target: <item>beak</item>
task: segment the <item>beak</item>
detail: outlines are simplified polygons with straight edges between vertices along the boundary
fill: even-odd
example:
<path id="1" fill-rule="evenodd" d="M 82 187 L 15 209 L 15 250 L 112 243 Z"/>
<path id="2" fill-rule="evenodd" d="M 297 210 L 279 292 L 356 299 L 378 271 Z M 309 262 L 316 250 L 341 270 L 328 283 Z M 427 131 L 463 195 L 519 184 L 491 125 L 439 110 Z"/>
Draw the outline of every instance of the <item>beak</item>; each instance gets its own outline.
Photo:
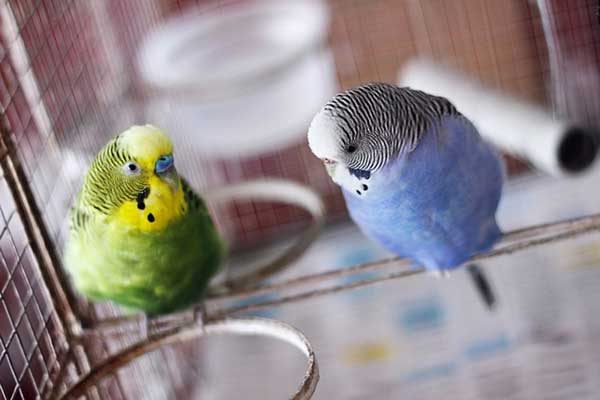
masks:
<path id="1" fill-rule="evenodd" d="M 162 179 L 170 186 L 174 193 L 178 191 L 179 185 L 179 181 L 178 176 L 174 167 L 174 159 L 172 155 L 163 155 L 156 161 L 155 166 L 155 171 L 156 175 Z"/>
<path id="2" fill-rule="evenodd" d="M 321 159 L 329 175 L 332 177 L 334 176 L 335 170 L 337 165 L 337 161 L 332 160 L 327 158 L 322 158 L 324 159 Z"/>

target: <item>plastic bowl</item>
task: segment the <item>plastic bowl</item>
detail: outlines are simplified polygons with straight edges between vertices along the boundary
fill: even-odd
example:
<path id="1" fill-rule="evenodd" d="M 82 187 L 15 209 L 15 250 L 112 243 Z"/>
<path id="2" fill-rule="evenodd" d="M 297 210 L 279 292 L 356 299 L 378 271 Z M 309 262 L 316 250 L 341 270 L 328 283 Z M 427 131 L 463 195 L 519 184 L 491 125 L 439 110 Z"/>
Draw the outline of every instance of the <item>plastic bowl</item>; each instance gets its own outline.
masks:
<path id="1" fill-rule="evenodd" d="M 256 155 L 281 148 L 304 135 L 312 117 L 337 89 L 335 67 L 330 53 L 325 46 L 330 14 L 322 1 L 313 0 L 289 1 L 265 1 L 233 2 L 221 7 L 199 10 L 172 18 L 146 38 L 140 50 L 138 62 L 142 78 L 155 92 L 147 107 L 147 118 L 176 135 L 183 135 L 196 151 L 207 157 L 227 158 Z"/>

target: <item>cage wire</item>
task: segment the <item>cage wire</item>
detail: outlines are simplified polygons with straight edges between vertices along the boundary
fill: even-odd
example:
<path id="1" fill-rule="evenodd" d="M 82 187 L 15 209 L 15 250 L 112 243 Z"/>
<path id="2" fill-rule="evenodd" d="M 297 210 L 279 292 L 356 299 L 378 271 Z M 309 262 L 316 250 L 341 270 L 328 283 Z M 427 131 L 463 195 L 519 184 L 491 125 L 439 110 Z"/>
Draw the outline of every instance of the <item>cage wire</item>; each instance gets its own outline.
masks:
<path id="1" fill-rule="evenodd" d="M 120 318 L 117 310 L 109 305 L 91 306 L 70 292 L 60 266 L 61 249 L 68 229 L 67 212 L 86 167 L 99 147 L 109 138 L 133 123 L 147 121 L 146 105 L 156 94 L 141 80 L 134 60 L 145 35 L 170 17 L 207 4 L 218 9 L 239 2 L 158 0 L 104 1 L 0 0 L 0 103 L 2 107 L 0 198 L 0 382 L 0 392 L 5 399 L 41 398 L 60 393 L 112 354 L 138 342 L 137 329 L 127 335 L 129 318 Z M 596 126 L 599 107 L 596 100 L 600 41 L 593 28 L 598 26 L 598 6 L 596 1 L 456 0 L 449 1 L 329 0 L 331 19 L 327 46 L 333 53 L 338 87 L 343 89 L 368 81 L 395 82 L 398 68 L 413 55 L 427 56 L 446 63 L 511 94 L 554 107 L 556 112 Z M 324 199 L 331 221 L 345 219 L 343 200 L 301 138 L 283 148 L 251 157 L 208 160 L 193 153 L 183 141 L 178 148 L 183 171 L 195 187 L 202 188 L 261 177 L 287 178 L 314 187 Z M 250 311 L 420 272 L 400 269 L 398 259 L 231 292 L 212 298 L 220 306 L 209 310 L 215 320 L 235 312 Z M 199 359 L 202 349 L 191 342 L 176 348 L 162 348 L 101 380 L 84 394 L 90 398 L 189 398 L 190 372 L 184 360 Z M 220 226 L 237 249 L 251 248 L 271 238 L 295 232 L 308 224 L 308 215 L 293 207 L 268 203 L 241 202 L 218 210 Z M 490 254 L 497 255 L 599 229 L 597 215 L 587 218 L 513 233 L 512 242 Z M 329 277 L 390 268 L 388 275 L 338 287 L 311 289 L 312 285 Z M 301 287 L 305 289 L 291 295 L 244 306 L 221 306 L 221 301 Z M 99 319 L 108 321 L 105 327 L 74 338 L 70 325 L 85 317 L 88 325 Z M 507 157 L 510 174 L 526 171 L 526 163 Z"/>

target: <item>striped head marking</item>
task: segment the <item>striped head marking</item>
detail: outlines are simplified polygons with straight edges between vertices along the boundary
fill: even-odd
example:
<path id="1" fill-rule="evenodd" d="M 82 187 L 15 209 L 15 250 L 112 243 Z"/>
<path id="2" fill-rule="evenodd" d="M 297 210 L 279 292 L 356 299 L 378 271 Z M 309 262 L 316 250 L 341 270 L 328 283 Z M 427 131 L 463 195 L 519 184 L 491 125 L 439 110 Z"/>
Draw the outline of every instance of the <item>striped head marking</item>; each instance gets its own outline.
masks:
<path id="1" fill-rule="evenodd" d="M 431 125 L 440 120 L 441 116 L 456 113 L 451 103 L 445 99 L 407 88 L 401 88 L 383 83 L 370 83 L 343 92 L 333 97 L 314 118 L 308 132 L 308 141 L 312 152 L 324 162 L 329 173 L 333 180 L 345 189 L 359 196 L 364 196 L 363 186 L 372 174 L 386 167 L 387 163 L 415 149 L 421 137 Z"/>
<path id="2" fill-rule="evenodd" d="M 154 126 L 146 125 L 144 126 L 133 126 L 109 142 L 98 154 L 92 164 L 84 181 L 82 192 L 82 202 L 95 212 L 108 217 L 131 228 L 149 232 L 163 229 L 166 225 L 185 211 L 185 204 L 180 180 L 174 165 L 173 146 L 168 136 Z"/>
<path id="3" fill-rule="evenodd" d="M 389 85 L 379 84 L 371 84 L 348 90 L 333 97 L 313 119 L 308 132 L 308 142 L 313 153 L 324 162 L 326 168 L 333 181 L 349 192 L 359 196 L 367 196 L 368 181 L 372 174 L 383 167 L 394 149 L 394 142 L 385 140 L 385 130 L 387 126 L 382 115 L 389 111 L 385 105 L 385 98 L 380 98 L 387 94 Z"/>

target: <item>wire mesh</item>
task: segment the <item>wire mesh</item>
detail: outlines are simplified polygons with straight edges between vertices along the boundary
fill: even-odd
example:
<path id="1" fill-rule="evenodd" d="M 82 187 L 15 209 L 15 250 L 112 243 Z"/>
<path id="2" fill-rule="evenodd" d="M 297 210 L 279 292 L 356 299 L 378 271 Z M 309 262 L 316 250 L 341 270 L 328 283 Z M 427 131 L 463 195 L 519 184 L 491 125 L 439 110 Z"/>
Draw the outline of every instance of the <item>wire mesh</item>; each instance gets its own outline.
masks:
<path id="1" fill-rule="evenodd" d="M 0 103 L 4 120 L 25 174 L 48 233 L 59 253 L 68 228 L 67 212 L 86 166 L 94 153 L 105 140 L 133 123 L 148 119 L 144 105 L 153 95 L 139 78 L 133 60 L 143 36 L 172 15 L 198 5 L 223 2 L 163 0 L 104 1 L 0 0 Z M 332 13 L 329 43 L 334 56 L 339 87 L 343 89 L 371 80 L 395 82 L 398 68 L 410 57 L 419 54 L 450 63 L 493 86 L 537 102 L 551 104 L 545 85 L 552 80 L 546 34 L 536 6 L 527 0 L 496 1 L 490 0 L 365 1 L 329 0 Z M 40 273 L 40 260 L 36 257 L 6 179 L 3 169 L 0 178 L 0 380 L 3 399 L 36 398 L 47 392 L 66 355 L 65 335 Z M 183 148 L 181 156 L 192 183 L 198 187 L 265 176 L 289 178 L 310 185 L 321 193 L 333 218 L 345 217 L 344 201 L 304 142 L 297 142 L 279 150 L 248 158 L 203 160 Z M 563 60 L 573 53 L 598 65 L 600 40 L 589 31 L 592 24 L 597 24 L 597 2 L 584 0 L 571 2 L 551 1 L 548 11 L 559 22 L 548 29 L 560 35 L 564 54 L 557 65 L 552 82 L 565 82 Z M 283 230 L 295 230 L 306 221 L 307 216 L 290 207 L 273 204 L 238 203 L 219 214 L 228 234 L 240 244 L 254 244 Z M 171 394 L 180 399 L 184 397 L 185 373 L 178 371 L 171 352 L 160 352 L 116 378 L 101 384 L 91 398 L 139 398 L 141 394 L 152 395 L 152 390 L 137 383 L 154 378 L 159 382 L 176 377 L 183 383 Z M 73 377 L 127 342 L 119 341 L 90 341 L 78 352 L 79 368 L 67 372 Z M 580 119 L 591 121 L 597 106 L 577 107 Z M 509 158 L 509 171 L 520 172 L 526 167 L 520 162 Z M 96 316 L 114 315 L 111 307 L 95 309 Z M 576 112 L 561 104 L 572 104 L 566 100 L 557 107 L 567 114 Z M 0 159 L 7 157 L 7 150 L 0 147 Z M 555 91 L 573 90 L 557 84 Z"/>
<path id="2" fill-rule="evenodd" d="M 23 224 L 11 201 L 3 174 L 0 183 L 2 201 L 0 213 L 1 226 L 0 243 L 0 269 L 2 277 L 0 320 L 0 331 L 2 350 L 0 361 L 0 370 L 1 390 L 4 398 L 35 398 L 45 389 L 51 376 L 56 373 L 60 366 L 58 361 L 64 352 L 64 343 L 56 313 L 51 307 L 45 287 L 38 270 L 38 266 L 25 235 Z"/>

